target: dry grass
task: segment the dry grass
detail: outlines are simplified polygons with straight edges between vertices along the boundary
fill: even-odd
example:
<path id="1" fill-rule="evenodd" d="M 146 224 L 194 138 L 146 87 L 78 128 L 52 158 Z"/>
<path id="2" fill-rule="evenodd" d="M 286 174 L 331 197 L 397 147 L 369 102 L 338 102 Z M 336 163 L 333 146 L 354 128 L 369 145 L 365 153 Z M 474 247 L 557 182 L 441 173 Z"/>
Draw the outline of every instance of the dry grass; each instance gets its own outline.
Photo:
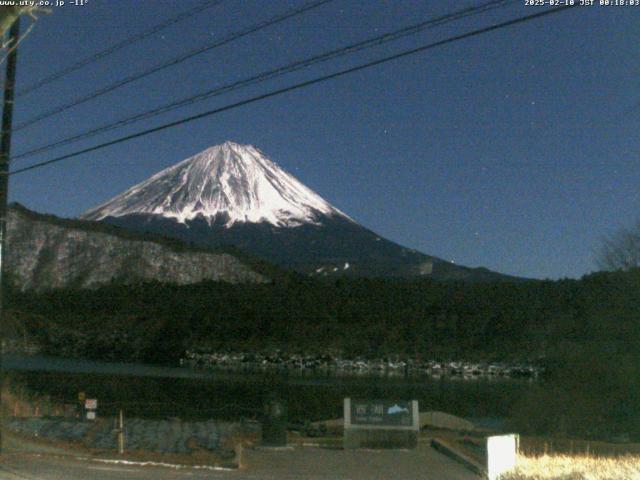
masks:
<path id="1" fill-rule="evenodd" d="M 545 480 L 550 479 L 573 480 L 640 480 L 640 455 L 629 455 L 617 457 L 599 457 L 583 455 L 547 455 L 533 456 L 519 455 L 516 471 L 508 475 L 503 475 L 500 479 L 509 480 Z"/>
<path id="2" fill-rule="evenodd" d="M 640 443 L 619 443 L 600 441 L 567 438 L 551 437 L 541 437 L 521 436 L 520 445 L 520 452 L 525 454 L 525 456 L 538 456 L 544 454 L 548 454 L 553 456 L 560 455 L 578 456 L 615 457 L 626 455 L 631 455 L 640 456 Z"/>

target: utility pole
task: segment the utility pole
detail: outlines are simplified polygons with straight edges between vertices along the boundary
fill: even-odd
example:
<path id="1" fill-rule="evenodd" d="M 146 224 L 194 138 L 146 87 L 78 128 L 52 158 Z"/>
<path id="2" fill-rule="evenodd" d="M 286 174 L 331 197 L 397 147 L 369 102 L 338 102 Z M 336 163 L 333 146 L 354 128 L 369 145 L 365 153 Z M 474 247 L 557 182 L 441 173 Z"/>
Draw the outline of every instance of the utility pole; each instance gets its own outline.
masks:
<path id="1" fill-rule="evenodd" d="M 19 40 L 20 20 L 19 15 L 9 30 L 9 40 L 7 46 L 10 50 L 7 60 L 4 93 L 4 98 L 2 116 L 2 123 L 0 135 L 0 453 L 3 453 L 4 421 L 4 412 L 2 402 L 2 390 L 4 386 L 4 373 L 1 356 L 4 352 L 5 309 L 4 294 L 4 281 L 6 265 L 5 259 L 6 255 L 6 242 L 9 171 L 11 139 L 17 56 L 17 45 Z"/>

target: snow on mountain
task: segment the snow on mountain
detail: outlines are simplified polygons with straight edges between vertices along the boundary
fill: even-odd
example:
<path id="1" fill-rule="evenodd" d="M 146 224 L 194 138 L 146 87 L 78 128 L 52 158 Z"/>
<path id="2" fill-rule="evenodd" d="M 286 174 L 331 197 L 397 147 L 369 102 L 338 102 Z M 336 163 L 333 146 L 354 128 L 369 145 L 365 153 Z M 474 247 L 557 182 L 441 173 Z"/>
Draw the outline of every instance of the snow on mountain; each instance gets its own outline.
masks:
<path id="1" fill-rule="evenodd" d="M 121 217 L 133 214 L 149 214 L 174 219 L 181 224 L 201 216 L 211 223 L 218 218 L 224 219 L 226 228 L 238 223 L 268 223 L 278 227 L 293 227 L 305 224 L 318 224 L 322 216 L 349 218 L 272 161 L 255 147 L 227 141 L 223 144 L 212 147 L 156 174 L 103 204 L 85 213 L 82 218 L 89 220 L 100 220 L 109 217 Z"/>
<path id="2" fill-rule="evenodd" d="M 103 221 L 117 227 L 136 232 L 150 233 L 212 248 L 231 246 L 286 269 L 317 276 L 424 277 L 446 280 L 492 281 L 504 277 L 484 269 L 473 269 L 448 263 L 439 258 L 410 249 L 382 237 L 351 219 L 275 164 L 255 147 L 227 142 L 208 149 L 158 173 L 83 215 L 83 219 Z"/>

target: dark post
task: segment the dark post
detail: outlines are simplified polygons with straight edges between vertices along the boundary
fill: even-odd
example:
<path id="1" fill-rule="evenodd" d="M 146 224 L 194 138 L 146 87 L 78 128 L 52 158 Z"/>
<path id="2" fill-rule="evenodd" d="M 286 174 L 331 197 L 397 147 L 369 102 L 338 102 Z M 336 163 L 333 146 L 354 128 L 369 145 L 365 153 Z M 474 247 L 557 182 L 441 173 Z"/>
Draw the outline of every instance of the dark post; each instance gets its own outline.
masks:
<path id="1" fill-rule="evenodd" d="M 268 396 L 264 406 L 264 412 L 262 424 L 262 446 L 279 447 L 287 446 L 287 416 L 286 405 L 281 399 L 280 395 L 275 393 Z"/>
<path id="2" fill-rule="evenodd" d="M 2 401 L 2 389 L 4 385 L 4 375 L 1 356 L 3 352 L 5 315 L 4 302 L 4 277 L 5 270 L 7 214 L 8 194 L 8 180 L 13 111 L 17 55 L 17 44 L 19 39 L 20 21 L 19 16 L 10 28 L 8 46 L 11 50 L 7 59 L 2 118 L 2 123 L 0 135 L 0 454 L 3 450 L 3 438 L 4 416 Z"/>

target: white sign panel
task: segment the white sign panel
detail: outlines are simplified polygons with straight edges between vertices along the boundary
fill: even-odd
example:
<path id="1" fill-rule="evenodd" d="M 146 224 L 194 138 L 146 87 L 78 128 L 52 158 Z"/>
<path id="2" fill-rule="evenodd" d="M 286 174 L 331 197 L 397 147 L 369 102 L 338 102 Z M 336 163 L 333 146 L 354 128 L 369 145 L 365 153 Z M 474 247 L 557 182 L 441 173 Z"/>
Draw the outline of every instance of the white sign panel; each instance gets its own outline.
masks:
<path id="1" fill-rule="evenodd" d="M 95 420 L 96 418 L 96 414 L 95 410 L 90 410 L 92 411 L 87 411 L 86 416 L 87 420 Z"/>
<path id="2" fill-rule="evenodd" d="M 85 409 L 90 410 L 96 410 L 98 402 L 97 399 L 86 399 L 85 402 Z"/>
<path id="3" fill-rule="evenodd" d="M 499 476 L 513 469 L 516 465 L 519 435 L 514 434 L 504 435 L 487 437 L 487 474 L 489 480 L 497 480 Z"/>

